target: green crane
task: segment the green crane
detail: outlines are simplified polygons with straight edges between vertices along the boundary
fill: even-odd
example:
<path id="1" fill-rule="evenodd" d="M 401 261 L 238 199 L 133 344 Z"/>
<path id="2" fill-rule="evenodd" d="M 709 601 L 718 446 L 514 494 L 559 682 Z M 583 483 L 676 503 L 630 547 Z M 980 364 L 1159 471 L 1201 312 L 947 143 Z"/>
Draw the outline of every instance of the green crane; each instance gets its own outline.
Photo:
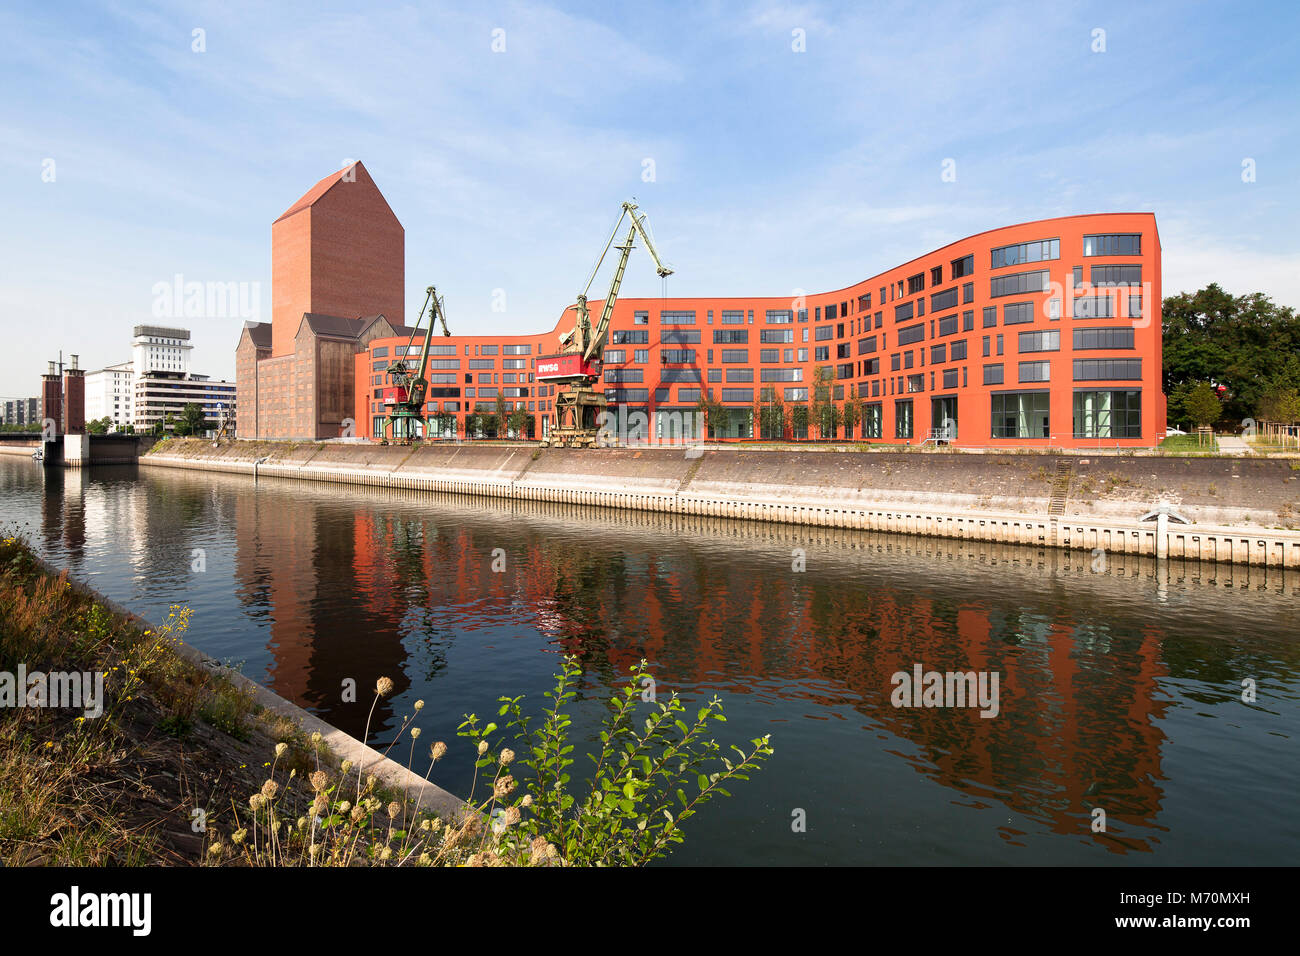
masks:
<path id="1" fill-rule="evenodd" d="M 386 444 L 391 440 L 399 444 L 409 444 L 420 436 L 417 424 L 427 433 L 428 423 L 425 408 L 428 386 L 427 372 L 430 349 L 435 319 L 441 322 L 444 336 L 450 336 L 445 315 L 445 301 L 438 297 L 433 285 L 426 288 L 426 299 L 406 347 L 389 364 L 387 372 L 391 385 L 384 389 L 384 401 L 387 409 L 380 443 Z M 412 348 L 426 309 L 429 311 L 429 322 L 418 361 L 410 363 Z"/>

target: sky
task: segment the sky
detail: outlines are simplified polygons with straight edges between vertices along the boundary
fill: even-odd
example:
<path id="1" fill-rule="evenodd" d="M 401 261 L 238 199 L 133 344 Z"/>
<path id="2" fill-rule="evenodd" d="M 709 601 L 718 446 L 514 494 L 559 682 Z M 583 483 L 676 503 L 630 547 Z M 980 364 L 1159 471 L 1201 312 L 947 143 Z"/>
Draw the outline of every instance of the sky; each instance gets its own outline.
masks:
<path id="1" fill-rule="evenodd" d="M 1022 221 L 1090 212 L 1154 211 L 1162 241 L 1165 295 L 1217 283 L 1236 295 L 1255 291 L 1300 308 L 1300 5 L 1205 3 L 476 3 L 59 3 L 8 1 L 0 11 L 0 309 L 8 348 L 0 350 L 0 396 L 37 395 L 46 360 L 76 352 L 87 370 L 127 360 L 136 323 L 190 327 L 195 371 L 234 380 L 234 350 L 245 319 L 270 320 L 270 224 L 320 178 L 360 158 L 405 228 L 407 319 L 417 315 L 429 283 L 446 295 L 448 320 L 456 334 L 547 331 L 584 283 L 625 199 L 635 197 L 673 274 L 668 295 L 780 295 L 836 290 L 968 235 Z M 182 282 L 237 283 L 243 297 L 220 314 L 178 315 L 161 292 Z M 660 296 L 663 288 L 643 251 L 630 262 L 623 295 Z M 594 283 L 592 298 L 604 295 L 608 272 Z"/>

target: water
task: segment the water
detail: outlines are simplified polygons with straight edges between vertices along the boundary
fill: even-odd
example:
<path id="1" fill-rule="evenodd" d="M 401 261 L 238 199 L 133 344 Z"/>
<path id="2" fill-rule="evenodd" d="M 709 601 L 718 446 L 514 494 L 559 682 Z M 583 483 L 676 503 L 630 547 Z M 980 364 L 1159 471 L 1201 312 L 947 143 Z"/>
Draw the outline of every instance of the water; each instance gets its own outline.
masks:
<path id="1" fill-rule="evenodd" d="M 114 468 L 48 473 L 24 459 L 0 458 L 0 522 L 25 532 L 37 550 L 148 619 L 162 619 L 173 602 L 195 609 L 188 641 L 345 730 L 361 735 L 376 678 L 390 676 L 397 691 L 376 709 L 369 741 L 383 746 L 421 698 L 422 745 L 443 738 L 452 750 L 432 779 L 463 794 L 473 768 L 467 744 L 454 734 L 464 712 L 494 716 L 497 696 L 523 694 L 539 708 L 561 654 L 578 654 L 585 670 L 574 726 L 581 735 L 593 734 L 601 694 L 643 656 L 651 662 L 660 696 L 675 690 L 692 704 L 718 694 L 729 718 L 717 733 L 724 745 L 771 733 L 776 754 L 762 770 L 692 821 L 672 863 L 779 864 L 1291 864 L 1300 846 L 1294 801 L 1300 780 L 1296 573 L 1107 557 L 1105 568 L 1086 554 L 579 508 L 155 469 Z M 899 709 L 890 703 L 891 674 L 929 669 L 998 672 L 1001 712 L 986 720 L 973 708 Z M 360 703 L 343 704 L 340 689 L 349 677 L 361 688 Z M 1258 701 L 1242 703 L 1242 681 L 1253 680 Z M 1106 813 L 1106 832 L 1092 832 L 1095 809 Z"/>

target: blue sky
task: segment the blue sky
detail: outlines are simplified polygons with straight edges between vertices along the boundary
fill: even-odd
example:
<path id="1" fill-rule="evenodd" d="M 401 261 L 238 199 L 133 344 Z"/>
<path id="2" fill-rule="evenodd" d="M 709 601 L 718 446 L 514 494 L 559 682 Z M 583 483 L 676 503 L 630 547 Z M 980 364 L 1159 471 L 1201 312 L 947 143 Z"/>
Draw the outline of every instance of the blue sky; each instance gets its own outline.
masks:
<path id="1" fill-rule="evenodd" d="M 431 281 L 444 292 L 455 333 L 548 329 L 581 286 L 624 198 L 635 196 L 648 214 L 660 250 L 676 269 L 669 295 L 777 295 L 839 288 L 966 235 L 1024 220 L 1095 211 L 1154 210 L 1162 236 L 1165 294 L 1217 281 L 1235 293 L 1259 290 L 1300 307 L 1300 139 L 1297 135 L 1300 15 L 1295 4 L 815 3 L 242 4 L 223 3 L 8 3 L 0 13 L 0 113 L 0 310 L 11 347 L 0 352 L 0 395 L 37 395 L 39 373 L 61 347 L 89 369 L 128 359 L 132 325 L 153 321 L 154 285 L 181 273 L 186 281 L 259 283 L 261 319 L 270 321 L 270 223 L 316 181 L 353 158 L 363 160 L 406 229 L 407 311 L 413 318 Z M 232 379 L 240 315 L 174 320 L 193 329 L 196 370 Z M 658 295 L 661 286 L 643 252 L 630 264 L 624 295 Z M 1245 159 L 1254 160 L 1255 182 L 1241 181 Z M 944 160 L 954 160 L 956 181 L 943 181 Z M 505 312 L 493 311 L 494 290 L 504 290 Z M 495 30 L 504 31 L 504 52 L 492 50 Z"/>

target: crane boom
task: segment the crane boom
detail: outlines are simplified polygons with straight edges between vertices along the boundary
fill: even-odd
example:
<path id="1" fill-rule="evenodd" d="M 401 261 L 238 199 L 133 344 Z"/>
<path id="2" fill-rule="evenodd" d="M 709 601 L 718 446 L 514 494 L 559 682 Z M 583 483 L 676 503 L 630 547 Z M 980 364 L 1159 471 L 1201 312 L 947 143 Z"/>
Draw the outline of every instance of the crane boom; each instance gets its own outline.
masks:
<path id="1" fill-rule="evenodd" d="M 645 216 L 634 201 L 624 201 L 619 218 L 576 301 L 574 326 L 560 336 L 560 351 L 555 355 L 539 357 L 536 364 L 536 374 L 538 381 L 570 386 L 556 397 L 556 425 L 551 440 L 561 444 L 591 445 L 595 443 L 596 421 L 605 406 L 605 397 L 593 387 L 601 371 L 601 358 L 609 332 L 611 320 L 631 252 L 639 235 L 650 253 L 660 277 L 664 278 L 674 272 L 661 258 L 648 229 Z M 598 320 L 593 328 L 587 302 L 591 285 L 611 247 L 619 251 L 617 265 Z M 624 223 L 629 217 L 631 222 L 623 242 L 616 246 L 615 242 Z"/>
<path id="2" fill-rule="evenodd" d="M 435 319 L 441 322 L 444 336 L 450 336 L 443 305 L 433 285 L 426 288 L 426 299 L 402 354 L 393 358 L 388 367 L 387 372 L 393 387 L 385 390 L 385 404 L 391 406 L 384 423 L 384 441 L 391 426 L 394 431 L 393 438 L 406 443 L 416 437 L 415 422 L 425 423 L 424 408 L 428 385 L 427 372 Z M 410 361 L 411 351 L 426 309 L 429 311 L 429 323 L 418 360 L 412 368 Z"/>

